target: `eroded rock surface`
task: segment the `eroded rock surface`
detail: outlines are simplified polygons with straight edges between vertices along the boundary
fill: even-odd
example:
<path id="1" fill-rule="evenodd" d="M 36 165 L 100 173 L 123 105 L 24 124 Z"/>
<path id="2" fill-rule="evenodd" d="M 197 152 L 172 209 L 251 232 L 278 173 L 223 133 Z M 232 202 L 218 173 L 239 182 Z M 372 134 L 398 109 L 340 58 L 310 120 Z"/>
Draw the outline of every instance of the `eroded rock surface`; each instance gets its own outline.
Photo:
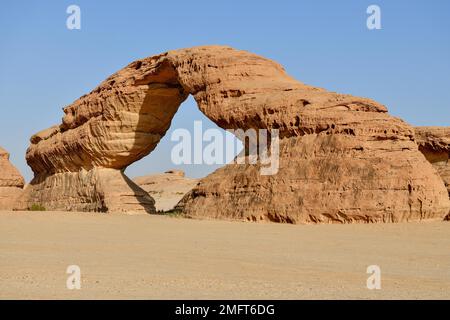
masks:
<path id="1" fill-rule="evenodd" d="M 194 186 L 198 183 L 199 179 L 194 179 L 185 177 L 185 172 L 178 170 L 171 170 L 160 174 L 156 174 L 140 177 L 133 179 L 134 182 L 147 192 L 148 192 L 155 201 L 155 207 L 157 211 L 169 211 L 174 209 L 177 204 L 183 197 L 186 193 L 193 189 Z"/>
<path id="2" fill-rule="evenodd" d="M 49 175 L 37 175 L 29 185 L 25 188 L 26 202 L 24 205 L 21 201 L 18 205 L 20 209 L 28 209 L 35 205 L 41 206 L 48 210 L 103 212 L 149 213 L 154 213 L 154 200 L 142 189 L 127 177 L 119 170 L 108 168 L 94 168 L 90 170 L 80 169 L 82 170 L 74 172 L 60 172 Z"/>
<path id="3" fill-rule="evenodd" d="M 22 176 L 17 169 L 13 166 L 9 160 L 9 154 L 7 151 L 0 147 L 0 210 L 10 210 L 15 208 L 15 204 L 18 198 L 22 194 L 24 185 L 24 180 Z"/>
<path id="4" fill-rule="evenodd" d="M 415 127 L 417 141 L 419 145 L 419 149 L 433 166 L 442 178 L 450 196 L 450 127 Z M 450 212 L 447 216 L 447 220 L 450 220 Z"/>
<path id="5" fill-rule="evenodd" d="M 431 166 L 420 153 L 414 138 L 414 130 L 403 121 L 388 114 L 386 107 L 370 99 L 335 93 L 303 84 L 289 76 L 279 64 L 254 54 L 221 46 L 209 46 L 172 51 L 136 61 L 111 76 L 91 92 L 64 108 L 63 123 L 33 136 L 26 159 L 35 173 L 35 178 L 27 189 L 26 202 L 31 196 L 59 210 L 69 195 L 65 190 L 82 190 L 85 180 L 78 177 L 79 172 L 108 169 L 119 171 L 150 153 L 165 134 L 179 105 L 191 94 L 204 114 L 224 129 L 278 129 L 280 134 L 280 170 L 274 176 L 260 176 L 258 165 L 227 165 L 205 178 L 177 205 L 187 216 L 290 222 L 383 222 L 440 219 L 448 212 L 449 200 L 443 183 Z M 89 196 L 81 201 L 70 191 L 70 197 L 76 210 L 89 210 L 103 206 L 107 212 L 109 207 L 95 196 Z M 145 212 L 155 211 L 154 207 L 138 201 L 134 209 L 145 207 Z M 90 180 L 93 195 L 100 189 L 96 181 Z M 126 193 L 133 194 L 135 187 L 129 187 Z M 49 182 L 52 188 L 45 187 Z"/>

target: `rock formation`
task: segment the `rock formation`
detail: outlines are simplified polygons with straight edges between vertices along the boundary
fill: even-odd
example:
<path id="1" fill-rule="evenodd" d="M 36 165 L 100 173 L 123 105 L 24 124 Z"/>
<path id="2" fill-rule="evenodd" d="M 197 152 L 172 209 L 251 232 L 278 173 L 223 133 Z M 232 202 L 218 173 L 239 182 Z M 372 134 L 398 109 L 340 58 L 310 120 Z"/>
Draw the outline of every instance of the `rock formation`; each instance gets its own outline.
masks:
<path id="1" fill-rule="evenodd" d="M 185 172 L 178 170 L 165 171 L 163 174 L 157 174 L 140 177 L 133 179 L 134 182 L 147 192 L 148 192 L 155 201 L 155 207 L 157 211 L 169 211 L 174 209 L 177 204 L 183 197 L 189 191 L 198 183 L 198 179 L 193 179 L 185 177 Z"/>
<path id="2" fill-rule="evenodd" d="M 155 213 L 154 200 L 142 189 L 124 175 L 123 171 L 110 168 L 94 168 L 87 170 L 82 168 L 77 172 L 56 172 L 50 175 L 38 174 L 25 189 L 24 196 L 18 204 L 18 208 L 23 209 L 29 209 L 34 205 L 43 206 L 46 210 L 108 212 L 147 213 Z"/>
<path id="3" fill-rule="evenodd" d="M 448 211 L 449 201 L 445 187 L 433 168 L 418 151 L 413 129 L 400 119 L 390 116 L 384 106 L 370 99 L 335 93 L 301 83 L 289 76 L 279 64 L 254 54 L 221 46 L 209 46 L 171 51 L 136 61 L 111 76 L 91 92 L 64 108 L 64 116 L 61 124 L 32 136 L 26 159 L 36 175 L 24 196 L 25 203 L 39 202 L 51 209 L 112 211 L 121 210 L 121 202 L 127 203 L 127 210 L 154 211 L 153 201 L 141 193 L 141 189 L 126 179 L 122 172 L 129 165 L 150 153 L 165 134 L 179 105 L 191 94 L 204 114 L 223 129 L 278 129 L 281 141 L 279 172 L 271 176 L 260 176 L 259 165 L 227 165 L 202 180 L 177 206 L 188 216 L 290 222 L 383 222 L 431 219 L 442 219 Z M 109 182 L 104 181 L 116 171 L 114 197 L 110 195 Z"/>
<path id="4" fill-rule="evenodd" d="M 23 191 L 24 183 L 24 179 L 16 168 L 10 163 L 9 158 L 9 154 L 4 149 L 0 147 L 0 210 L 12 210 L 15 206 L 15 202 L 21 195 Z"/>
<path id="5" fill-rule="evenodd" d="M 433 166 L 442 178 L 450 196 L 450 127 L 416 127 L 415 129 L 417 142 L 419 145 L 419 150 L 424 154 L 426 158 Z M 445 219 L 450 220 L 450 211 Z"/>

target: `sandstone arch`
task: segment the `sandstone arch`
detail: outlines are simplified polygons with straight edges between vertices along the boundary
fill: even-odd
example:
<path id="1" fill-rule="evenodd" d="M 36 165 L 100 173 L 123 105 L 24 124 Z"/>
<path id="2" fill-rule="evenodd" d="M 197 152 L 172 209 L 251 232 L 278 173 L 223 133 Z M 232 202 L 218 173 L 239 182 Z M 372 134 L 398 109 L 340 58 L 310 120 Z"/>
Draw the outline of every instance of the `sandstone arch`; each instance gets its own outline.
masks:
<path id="1" fill-rule="evenodd" d="M 335 93 L 303 84 L 287 75 L 279 64 L 251 53 L 221 46 L 209 46 L 172 51 L 136 61 L 111 76 L 91 92 L 64 109 L 63 123 L 33 136 L 26 160 L 36 175 L 26 191 L 23 204 L 40 203 L 49 209 L 93 211 L 154 211 L 153 200 L 123 174 L 124 168 L 148 154 L 154 149 L 169 127 L 171 120 L 181 103 L 191 94 L 204 114 L 224 129 L 279 128 L 281 140 L 280 171 L 276 176 L 258 176 L 258 166 L 244 165 L 227 165 L 204 179 L 180 202 L 179 207 L 186 215 L 288 222 L 364 222 L 415 220 L 431 218 L 441 219 L 448 210 L 449 202 L 443 183 L 418 150 L 413 129 L 401 120 L 388 115 L 385 107 L 373 100 Z"/>

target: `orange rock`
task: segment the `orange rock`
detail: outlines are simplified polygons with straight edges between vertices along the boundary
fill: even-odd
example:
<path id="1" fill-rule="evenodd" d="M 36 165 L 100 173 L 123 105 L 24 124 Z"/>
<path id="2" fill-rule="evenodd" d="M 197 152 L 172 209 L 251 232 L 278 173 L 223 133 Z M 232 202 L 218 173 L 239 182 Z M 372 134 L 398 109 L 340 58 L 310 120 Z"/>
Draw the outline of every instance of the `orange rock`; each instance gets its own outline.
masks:
<path id="1" fill-rule="evenodd" d="M 441 177 L 442 178 L 450 196 L 450 127 L 416 127 L 415 129 L 417 141 L 419 145 L 419 149 L 433 166 Z M 450 212 L 445 219 L 450 220 Z"/>
<path id="2" fill-rule="evenodd" d="M 9 158 L 9 154 L 4 149 L 0 147 L 0 210 L 10 210 L 14 208 L 16 200 L 20 196 L 23 191 L 24 183 L 24 179 L 16 168 L 10 163 Z"/>
<path id="3" fill-rule="evenodd" d="M 101 178 L 91 172 L 106 170 L 120 171 L 151 152 L 166 132 L 180 104 L 191 94 L 204 114 L 224 129 L 278 129 L 280 133 L 280 171 L 274 176 L 261 176 L 257 165 L 227 165 L 205 178 L 177 205 L 187 216 L 289 222 L 388 222 L 443 218 L 450 205 L 444 185 L 432 167 L 419 152 L 414 137 L 414 130 L 406 123 L 389 115 L 385 106 L 370 99 L 335 93 L 303 84 L 289 76 L 279 64 L 254 54 L 221 46 L 208 46 L 172 51 L 136 61 L 111 76 L 91 92 L 64 109 L 62 124 L 44 131 L 32 137 L 26 159 L 35 173 L 35 178 L 26 190 L 25 203 L 31 198 L 41 199 L 51 209 L 121 211 L 120 202 L 132 198 L 138 187 L 127 182 L 118 183 L 115 193 L 117 199 L 112 207 L 103 200 L 109 192 Z M 126 207 L 124 211 L 154 212 L 151 201 L 146 198 Z M 89 184 L 89 195 L 81 199 L 79 195 L 85 184 Z"/>

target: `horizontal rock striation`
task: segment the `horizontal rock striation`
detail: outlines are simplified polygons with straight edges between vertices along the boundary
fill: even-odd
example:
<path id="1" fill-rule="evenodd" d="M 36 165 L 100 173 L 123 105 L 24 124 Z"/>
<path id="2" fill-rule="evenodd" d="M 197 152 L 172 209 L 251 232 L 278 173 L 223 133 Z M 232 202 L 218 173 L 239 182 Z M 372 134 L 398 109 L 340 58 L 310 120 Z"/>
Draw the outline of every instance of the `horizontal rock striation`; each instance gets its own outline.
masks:
<path id="1" fill-rule="evenodd" d="M 24 184 L 24 180 L 18 170 L 13 166 L 9 160 L 9 153 L 4 149 L 0 147 L 0 210 L 10 210 L 14 209 L 17 200 L 21 195 L 23 191 Z"/>
<path id="2" fill-rule="evenodd" d="M 396 128 L 403 134 L 391 139 L 385 139 L 384 130 L 393 129 L 383 116 L 377 120 L 377 115 L 371 115 L 370 126 L 374 129 L 378 126 L 382 130 L 360 130 L 355 126 L 356 135 L 336 134 L 331 128 L 325 132 L 308 134 L 281 140 L 280 147 L 280 171 L 274 176 L 264 176 L 260 175 L 258 166 L 227 165 L 204 179 L 178 205 L 191 217 L 215 217 L 295 223 L 393 222 L 429 219 L 442 219 L 448 205 L 444 187 L 432 167 L 425 162 L 423 156 L 417 152 L 417 146 L 411 136 L 407 125 Z"/>
<path id="3" fill-rule="evenodd" d="M 19 208 L 26 208 L 30 209 L 33 205 L 38 205 L 48 210 L 100 212 L 154 213 L 154 201 L 146 192 L 125 176 L 121 170 L 106 168 L 94 168 L 90 170 L 80 169 L 82 170 L 74 172 L 65 172 L 55 173 L 51 175 L 37 175 L 32 182 L 25 190 L 26 200 L 25 204 L 19 202 Z"/>
<path id="4" fill-rule="evenodd" d="M 32 136 L 26 159 L 36 175 L 26 191 L 25 202 L 40 201 L 56 209 L 79 210 L 120 211 L 120 204 L 112 207 L 103 200 L 109 192 L 98 179 L 81 177 L 95 177 L 98 170 L 123 171 L 127 166 L 150 153 L 165 134 L 180 104 L 191 94 L 204 114 L 223 129 L 278 129 L 280 138 L 280 167 L 277 175 L 261 176 L 258 165 L 227 165 L 205 178 L 177 204 L 186 216 L 302 223 L 335 222 L 390 222 L 429 219 L 441 219 L 448 212 L 449 202 L 444 185 L 431 166 L 418 151 L 413 129 L 403 121 L 388 114 L 386 107 L 370 99 L 335 93 L 301 83 L 289 76 L 279 64 L 251 53 L 221 46 L 208 46 L 172 51 L 136 61 L 109 77 L 91 92 L 65 108 L 62 124 Z M 140 188 L 127 182 L 121 186 L 125 197 L 141 198 L 124 211 L 155 212 L 151 198 L 142 198 Z M 86 183 L 90 184 L 88 195 L 79 196 Z M 67 199 L 71 201 L 70 208 L 65 204 Z M 118 199 L 122 193 L 115 191 Z"/>

